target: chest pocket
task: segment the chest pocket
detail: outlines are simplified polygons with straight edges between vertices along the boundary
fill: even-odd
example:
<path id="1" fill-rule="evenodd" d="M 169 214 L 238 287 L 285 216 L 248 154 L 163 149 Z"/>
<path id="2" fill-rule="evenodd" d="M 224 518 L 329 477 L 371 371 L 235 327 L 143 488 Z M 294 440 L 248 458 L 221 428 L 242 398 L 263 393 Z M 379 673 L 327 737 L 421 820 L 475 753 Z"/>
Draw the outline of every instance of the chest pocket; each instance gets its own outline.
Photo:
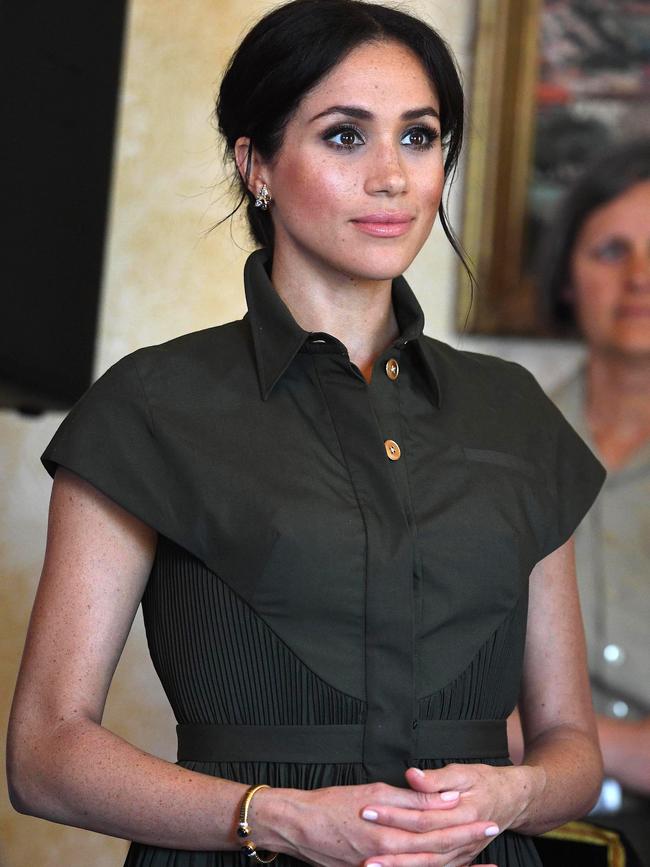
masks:
<path id="1" fill-rule="evenodd" d="M 467 460 L 509 468 L 518 471 L 531 478 L 536 478 L 537 474 L 536 469 L 532 463 L 515 455 L 499 451 L 469 448 L 463 448 L 463 452 Z"/>

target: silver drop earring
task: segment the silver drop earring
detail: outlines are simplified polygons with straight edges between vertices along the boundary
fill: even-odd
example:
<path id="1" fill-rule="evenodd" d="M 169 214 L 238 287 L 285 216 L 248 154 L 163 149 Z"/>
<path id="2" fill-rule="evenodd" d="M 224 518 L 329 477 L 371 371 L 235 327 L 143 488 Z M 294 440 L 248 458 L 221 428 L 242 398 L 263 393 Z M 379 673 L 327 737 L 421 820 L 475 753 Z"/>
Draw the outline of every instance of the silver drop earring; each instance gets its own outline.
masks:
<path id="1" fill-rule="evenodd" d="M 272 197 L 266 184 L 264 183 L 260 189 L 255 199 L 255 207 L 258 207 L 265 211 L 268 210 L 269 205 L 272 200 Z"/>

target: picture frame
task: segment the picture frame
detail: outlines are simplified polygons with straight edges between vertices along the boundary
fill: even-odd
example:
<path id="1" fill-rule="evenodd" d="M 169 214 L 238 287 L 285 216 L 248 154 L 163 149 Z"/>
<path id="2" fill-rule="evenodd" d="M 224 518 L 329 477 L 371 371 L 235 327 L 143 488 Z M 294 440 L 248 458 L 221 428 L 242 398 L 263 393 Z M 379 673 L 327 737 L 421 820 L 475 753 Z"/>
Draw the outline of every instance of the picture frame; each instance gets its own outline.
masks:
<path id="1" fill-rule="evenodd" d="M 462 268 L 459 272 L 456 324 L 459 330 L 475 334 L 525 336 L 567 336 L 565 327 L 554 321 L 546 306 L 536 278 L 544 236 L 563 195 L 592 158 L 618 142 L 650 134 L 650 0 L 477 0 L 472 75 L 469 102 L 464 200 L 461 239 L 476 277 L 476 290 Z"/>

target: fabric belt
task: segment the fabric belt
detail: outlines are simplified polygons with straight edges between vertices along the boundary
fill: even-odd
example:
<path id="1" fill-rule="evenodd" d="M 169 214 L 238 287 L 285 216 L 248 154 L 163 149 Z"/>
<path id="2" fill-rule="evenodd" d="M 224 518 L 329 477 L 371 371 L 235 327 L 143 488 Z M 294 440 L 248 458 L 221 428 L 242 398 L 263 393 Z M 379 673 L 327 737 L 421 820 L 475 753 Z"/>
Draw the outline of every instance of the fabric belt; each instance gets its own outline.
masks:
<path id="1" fill-rule="evenodd" d="M 363 762 L 363 746 L 364 728 L 362 724 L 342 725 L 247 726 L 186 724 L 177 726 L 178 746 L 178 761 L 229 762 L 256 762 L 344 764 Z M 469 759 L 508 758 L 506 720 L 449 720 L 417 721 L 417 758 L 422 759 Z"/>

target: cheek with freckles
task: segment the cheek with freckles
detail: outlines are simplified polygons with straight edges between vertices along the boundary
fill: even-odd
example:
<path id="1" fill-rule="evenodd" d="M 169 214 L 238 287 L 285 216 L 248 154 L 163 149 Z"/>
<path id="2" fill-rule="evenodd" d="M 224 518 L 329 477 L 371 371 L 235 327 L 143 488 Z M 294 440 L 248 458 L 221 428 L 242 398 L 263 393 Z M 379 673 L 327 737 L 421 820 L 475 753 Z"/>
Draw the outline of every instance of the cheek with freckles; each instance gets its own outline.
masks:
<path id="1" fill-rule="evenodd" d="M 358 193 L 358 180 L 352 173 L 342 170 L 342 166 L 331 166 L 327 160 L 313 161 L 287 160 L 287 166 L 277 173 L 275 182 L 278 192 L 276 199 L 279 216 L 284 222 L 294 222 L 308 218 L 312 221 L 325 222 L 342 218 L 347 205 Z"/>
<path id="2" fill-rule="evenodd" d="M 358 181 L 351 172 L 342 171 L 340 166 L 333 167 L 325 161 L 321 163 L 310 160 L 293 163 L 275 177 L 278 190 L 273 216 L 276 232 L 276 244 L 289 240 L 292 247 L 298 246 L 338 267 L 348 271 L 351 227 L 348 219 L 355 215 L 351 213 L 351 203 L 357 201 L 359 189 Z"/>

